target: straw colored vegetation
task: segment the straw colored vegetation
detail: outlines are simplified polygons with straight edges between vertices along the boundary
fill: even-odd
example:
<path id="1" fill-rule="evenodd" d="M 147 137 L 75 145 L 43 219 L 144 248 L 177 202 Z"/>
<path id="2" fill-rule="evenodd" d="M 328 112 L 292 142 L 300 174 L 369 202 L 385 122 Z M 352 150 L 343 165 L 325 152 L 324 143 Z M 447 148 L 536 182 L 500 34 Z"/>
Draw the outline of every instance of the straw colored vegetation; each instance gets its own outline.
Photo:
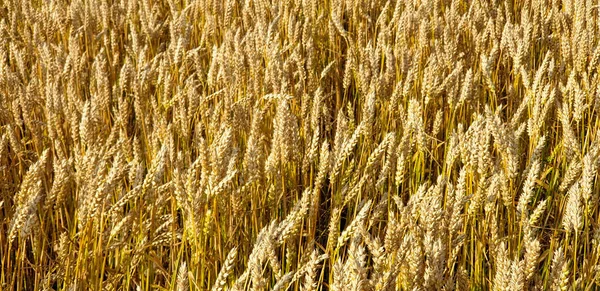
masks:
<path id="1" fill-rule="evenodd" d="M 453 0 L 0 0 L 0 290 L 586 290 L 599 288 L 600 228 L 598 169 L 600 162 L 600 7 L 592 0 L 473 1 Z"/>

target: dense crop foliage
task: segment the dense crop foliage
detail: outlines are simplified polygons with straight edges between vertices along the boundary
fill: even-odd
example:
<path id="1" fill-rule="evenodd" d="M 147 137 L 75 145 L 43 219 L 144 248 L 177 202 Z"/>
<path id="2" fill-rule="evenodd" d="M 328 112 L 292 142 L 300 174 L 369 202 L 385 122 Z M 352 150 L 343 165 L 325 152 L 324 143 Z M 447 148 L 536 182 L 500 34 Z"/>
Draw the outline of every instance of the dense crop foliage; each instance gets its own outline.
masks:
<path id="1" fill-rule="evenodd" d="M 596 181 L 600 157 L 600 27 L 596 0 L 471 1 L 453 0 L 0 0 L 0 290 L 297 290 L 582 290 L 598 288 L 600 245 L 599 185 Z"/>

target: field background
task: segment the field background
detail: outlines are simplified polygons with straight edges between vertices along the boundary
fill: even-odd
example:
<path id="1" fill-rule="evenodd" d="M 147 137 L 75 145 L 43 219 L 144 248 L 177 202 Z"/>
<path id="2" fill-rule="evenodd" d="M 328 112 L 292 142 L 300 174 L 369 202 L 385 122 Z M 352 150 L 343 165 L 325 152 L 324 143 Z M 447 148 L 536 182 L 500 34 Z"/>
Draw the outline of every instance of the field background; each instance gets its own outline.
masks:
<path id="1" fill-rule="evenodd" d="M 599 187 L 596 182 L 600 150 L 600 60 L 598 2 L 590 0 L 475 1 L 453 0 L 47 0 L 0 0 L 0 290 L 545 290 L 590 290 L 599 288 Z"/>

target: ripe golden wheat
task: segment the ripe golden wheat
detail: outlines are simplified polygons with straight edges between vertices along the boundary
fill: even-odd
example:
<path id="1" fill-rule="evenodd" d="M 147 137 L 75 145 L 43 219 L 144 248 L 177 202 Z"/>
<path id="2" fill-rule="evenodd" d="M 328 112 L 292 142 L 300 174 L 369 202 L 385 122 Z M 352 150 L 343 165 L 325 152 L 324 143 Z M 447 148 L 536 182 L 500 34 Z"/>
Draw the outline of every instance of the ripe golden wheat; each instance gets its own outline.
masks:
<path id="1" fill-rule="evenodd" d="M 600 10 L 595 0 L 466 1 L 462 0 L 210 0 L 0 0 L 0 290 L 588 290 L 600 288 L 600 185 L 596 182 L 600 158 Z"/>

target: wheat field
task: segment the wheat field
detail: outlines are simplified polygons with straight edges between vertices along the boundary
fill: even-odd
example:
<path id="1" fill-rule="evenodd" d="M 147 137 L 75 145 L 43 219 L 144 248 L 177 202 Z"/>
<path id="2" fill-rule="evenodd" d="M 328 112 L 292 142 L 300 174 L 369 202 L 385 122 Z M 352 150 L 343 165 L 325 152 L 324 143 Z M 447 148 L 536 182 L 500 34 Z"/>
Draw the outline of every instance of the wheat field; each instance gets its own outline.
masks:
<path id="1" fill-rule="evenodd" d="M 583 290 L 600 289 L 600 185 L 596 182 L 600 160 L 600 5 L 594 0 L 367 0 L 0 0 L 0 290 Z"/>

